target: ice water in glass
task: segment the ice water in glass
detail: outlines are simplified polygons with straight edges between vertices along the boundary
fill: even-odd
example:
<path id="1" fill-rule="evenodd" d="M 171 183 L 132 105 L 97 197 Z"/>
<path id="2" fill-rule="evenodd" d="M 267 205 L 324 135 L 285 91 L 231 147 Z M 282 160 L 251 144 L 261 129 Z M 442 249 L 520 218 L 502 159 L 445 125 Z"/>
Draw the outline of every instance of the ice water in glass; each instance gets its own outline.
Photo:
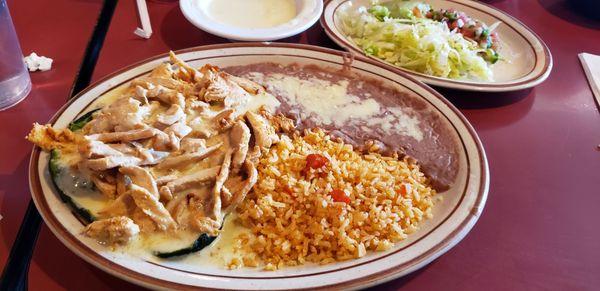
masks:
<path id="1" fill-rule="evenodd" d="M 29 93 L 31 89 L 31 80 L 25 64 L 23 60 L 23 56 L 7 5 L 6 0 L 0 0 L 0 110 L 8 108 L 14 105 L 25 98 Z"/>

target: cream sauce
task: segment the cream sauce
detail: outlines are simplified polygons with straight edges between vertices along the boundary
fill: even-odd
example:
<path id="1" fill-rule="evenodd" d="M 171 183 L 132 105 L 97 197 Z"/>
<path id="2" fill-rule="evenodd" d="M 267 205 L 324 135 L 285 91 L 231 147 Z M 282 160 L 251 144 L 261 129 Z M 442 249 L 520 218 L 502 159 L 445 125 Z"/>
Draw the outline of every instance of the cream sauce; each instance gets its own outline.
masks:
<path id="1" fill-rule="evenodd" d="M 109 201 L 106 197 L 95 188 L 93 182 L 88 179 L 78 171 L 74 171 L 71 167 L 73 159 L 72 155 L 61 155 L 57 163 L 60 167 L 60 171 L 54 179 L 57 185 L 63 193 L 71 198 L 75 204 L 88 210 L 94 215 L 97 215 L 99 211 L 103 209 Z"/>
<path id="2" fill-rule="evenodd" d="M 212 244 L 202 252 L 201 252 L 196 255 L 189 256 L 186 260 L 189 264 L 197 265 L 204 262 L 213 265 L 226 267 L 231 261 L 233 259 L 239 256 L 239 252 L 235 250 L 236 242 L 236 238 L 243 233 L 249 234 L 251 233 L 249 229 L 237 223 L 237 214 L 234 212 L 228 215 L 224 221 L 223 228 L 220 234 Z"/>
<path id="3" fill-rule="evenodd" d="M 242 28 L 268 28 L 277 26 L 285 23 L 293 19 L 296 15 L 296 5 L 294 0 L 212 0 L 207 7 L 207 13 L 215 20 L 222 23 Z"/>
<path id="4" fill-rule="evenodd" d="M 250 230 L 237 223 L 237 213 L 232 213 L 225 218 L 222 230 L 218 237 L 208 246 L 199 252 L 187 255 L 177 259 L 180 262 L 195 266 L 202 265 L 208 265 L 226 267 L 232 259 L 239 256 L 239 252 L 235 250 L 235 241 L 238 236 L 244 233 L 250 234 Z M 166 251 L 180 249 L 188 247 L 198 238 L 199 234 L 191 232 L 180 231 L 175 234 L 161 234 L 143 235 L 136 238 L 127 245 L 117 249 L 130 254 L 150 260 L 159 262 L 162 261 L 153 255 L 153 251 Z"/>

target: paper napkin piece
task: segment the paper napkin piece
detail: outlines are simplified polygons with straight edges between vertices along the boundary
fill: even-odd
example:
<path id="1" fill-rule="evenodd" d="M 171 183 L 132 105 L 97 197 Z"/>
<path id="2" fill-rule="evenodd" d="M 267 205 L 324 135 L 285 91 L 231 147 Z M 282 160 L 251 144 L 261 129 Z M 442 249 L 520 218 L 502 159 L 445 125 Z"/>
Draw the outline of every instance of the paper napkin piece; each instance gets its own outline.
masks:
<path id="1" fill-rule="evenodd" d="M 43 56 L 39 56 L 34 52 L 33 52 L 28 56 L 24 57 L 24 61 L 26 64 L 30 72 L 38 71 L 46 71 L 51 69 L 52 65 L 53 59 Z"/>
<path id="2" fill-rule="evenodd" d="M 600 109 L 600 56 L 587 53 L 580 53 L 579 56 L 586 75 L 591 88 L 595 97 L 597 105 Z"/>

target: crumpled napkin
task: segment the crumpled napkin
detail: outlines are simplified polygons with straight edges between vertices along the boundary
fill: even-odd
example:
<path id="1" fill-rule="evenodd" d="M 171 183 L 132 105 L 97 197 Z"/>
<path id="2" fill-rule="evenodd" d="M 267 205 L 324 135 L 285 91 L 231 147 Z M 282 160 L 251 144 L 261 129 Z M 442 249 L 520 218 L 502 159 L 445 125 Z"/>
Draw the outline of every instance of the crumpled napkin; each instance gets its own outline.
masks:
<path id="1" fill-rule="evenodd" d="M 52 67 L 53 59 L 43 56 L 39 56 L 34 52 L 33 52 L 28 56 L 24 57 L 24 61 L 26 64 L 30 72 L 38 71 L 46 71 L 51 69 Z"/>
<path id="2" fill-rule="evenodd" d="M 587 53 L 580 53 L 579 57 L 583 67 L 589 83 L 596 100 L 598 106 L 600 109 L 600 56 Z"/>

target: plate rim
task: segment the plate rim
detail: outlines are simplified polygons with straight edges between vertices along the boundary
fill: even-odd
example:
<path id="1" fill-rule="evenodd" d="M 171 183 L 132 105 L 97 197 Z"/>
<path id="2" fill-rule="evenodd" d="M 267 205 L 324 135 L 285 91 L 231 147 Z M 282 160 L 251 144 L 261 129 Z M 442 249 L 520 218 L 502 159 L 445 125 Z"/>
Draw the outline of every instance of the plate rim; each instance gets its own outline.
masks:
<path id="1" fill-rule="evenodd" d="M 325 0 L 323 12 L 319 21 L 327 36 L 344 50 L 376 61 L 388 67 L 398 69 L 429 85 L 452 89 L 471 91 L 488 92 L 508 92 L 526 89 L 534 87 L 545 81 L 549 76 L 553 67 L 553 57 L 548 47 L 539 35 L 521 21 L 509 14 L 486 3 L 469 0 L 447 0 L 447 2 L 452 2 L 468 6 L 497 18 L 487 10 L 498 13 L 511 20 L 516 25 L 504 23 L 523 36 L 528 43 L 530 49 L 532 49 L 537 60 L 540 56 L 544 63 L 542 70 L 535 76 L 531 76 L 531 71 L 523 76 L 527 78 L 517 83 L 498 83 L 500 84 L 472 82 L 432 76 L 406 69 L 389 63 L 376 57 L 368 56 L 348 42 L 349 40 L 338 37 L 334 31 L 343 33 L 330 25 L 329 20 L 334 21 L 333 18 L 336 10 L 343 4 L 351 0 Z M 531 42 L 531 39 L 521 34 L 515 27 L 519 27 L 527 31 L 533 36 L 533 40 L 539 43 L 543 51 L 543 55 L 537 52 Z M 332 13 L 328 15 L 328 11 L 336 2 L 337 4 Z M 480 9 L 469 4 L 479 5 L 483 6 L 486 10 Z M 532 66 L 535 70 L 536 65 Z"/>
<path id="2" fill-rule="evenodd" d="M 419 85 L 449 108 L 458 118 L 463 125 L 474 142 L 479 160 L 479 167 L 481 172 L 478 191 L 474 203 L 467 216 L 445 237 L 419 256 L 401 265 L 397 265 L 365 277 L 359 277 L 343 282 L 320 286 L 312 289 L 349 288 L 353 289 L 370 286 L 384 282 L 403 276 L 428 264 L 459 243 L 473 227 L 481 215 L 488 195 L 490 178 L 488 161 L 480 139 L 472 126 L 459 110 L 439 93 L 411 76 L 399 70 L 385 66 L 380 63 L 361 56 L 353 56 L 358 60 L 399 75 Z M 201 287 L 170 281 L 162 280 L 119 265 L 90 249 L 66 229 L 65 227 L 51 211 L 44 196 L 38 170 L 41 151 L 39 147 L 34 147 L 31 154 L 29 166 L 29 184 L 32 198 L 46 224 L 57 238 L 68 248 L 89 263 L 115 276 L 146 287 L 159 288 L 193 289 Z M 175 51 L 176 54 L 234 48 L 269 47 L 291 49 L 301 49 L 345 57 L 347 53 L 336 50 L 304 44 L 277 43 L 230 43 L 193 47 Z M 92 89 L 105 82 L 129 70 L 142 65 L 168 56 L 168 53 L 162 53 L 126 66 L 107 75 L 98 80 L 83 90 L 61 107 L 48 122 L 54 124 L 59 117 L 76 101 Z"/>

